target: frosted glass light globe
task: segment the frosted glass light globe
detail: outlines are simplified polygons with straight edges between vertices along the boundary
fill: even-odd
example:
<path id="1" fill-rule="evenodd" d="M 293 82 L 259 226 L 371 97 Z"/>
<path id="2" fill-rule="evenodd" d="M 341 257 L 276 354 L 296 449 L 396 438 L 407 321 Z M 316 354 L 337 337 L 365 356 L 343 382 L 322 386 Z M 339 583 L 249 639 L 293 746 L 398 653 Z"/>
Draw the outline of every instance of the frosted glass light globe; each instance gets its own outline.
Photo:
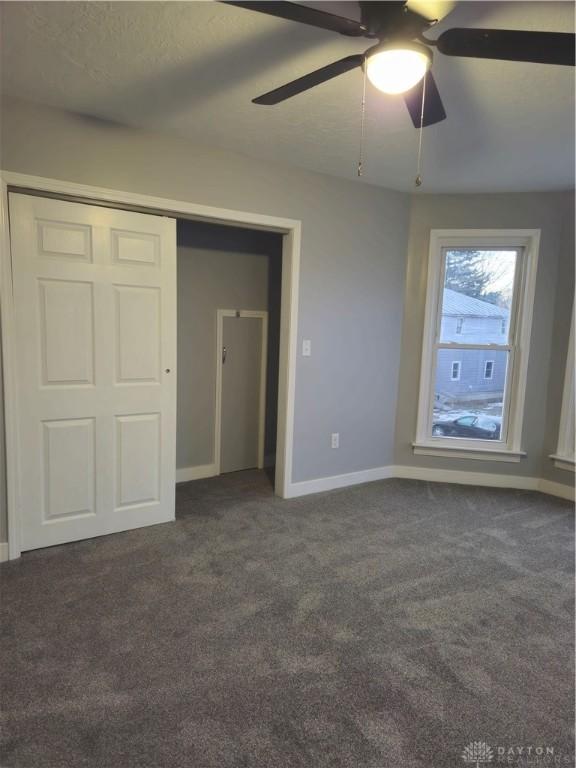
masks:
<path id="1" fill-rule="evenodd" d="M 430 56 L 423 50 L 404 48 L 390 48 L 390 49 L 378 51 L 368 57 L 366 64 L 366 72 L 369 79 L 375 87 L 387 94 L 398 94 L 410 90 L 424 77 L 431 62 Z"/>

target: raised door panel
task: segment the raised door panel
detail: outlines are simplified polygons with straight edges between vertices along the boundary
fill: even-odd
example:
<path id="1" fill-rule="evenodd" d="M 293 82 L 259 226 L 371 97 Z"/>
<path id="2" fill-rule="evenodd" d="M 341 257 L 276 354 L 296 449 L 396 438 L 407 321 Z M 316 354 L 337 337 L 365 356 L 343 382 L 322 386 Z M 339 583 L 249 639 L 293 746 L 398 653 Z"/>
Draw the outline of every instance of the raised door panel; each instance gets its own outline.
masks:
<path id="1" fill-rule="evenodd" d="M 116 490 L 116 504 L 118 509 L 125 507 L 158 502 L 160 497 L 160 413 L 151 413 L 120 416 L 116 418 L 116 453 L 117 459 Z"/>
<path id="2" fill-rule="evenodd" d="M 70 385 L 90 385 L 94 383 L 94 308 L 93 287 L 91 283 L 59 280 L 39 280 L 41 356 L 41 383 L 45 386 Z"/>
<path id="3" fill-rule="evenodd" d="M 122 264 L 133 264 L 141 266 L 151 265 L 156 267 L 160 262 L 160 237 L 156 234 L 152 234 L 122 230 L 112 230 L 112 251 L 113 261 Z"/>
<path id="4" fill-rule="evenodd" d="M 154 287 L 134 286 L 117 286 L 115 287 L 116 301 L 116 323 L 115 327 L 116 343 L 116 383 L 121 384 L 148 383 L 160 382 L 160 290 Z"/>
<path id="5" fill-rule="evenodd" d="M 44 519 L 46 523 L 77 516 L 95 515 L 95 483 L 96 479 L 95 456 L 95 418 L 67 419 L 42 422 L 43 435 Z"/>
<path id="6" fill-rule="evenodd" d="M 63 257 L 68 260 L 90 262 L 92 261 L 92 228 L 88 225 L 77 224 L 69 222 L 37 220 L 38 252 L 40 256 Z"/>

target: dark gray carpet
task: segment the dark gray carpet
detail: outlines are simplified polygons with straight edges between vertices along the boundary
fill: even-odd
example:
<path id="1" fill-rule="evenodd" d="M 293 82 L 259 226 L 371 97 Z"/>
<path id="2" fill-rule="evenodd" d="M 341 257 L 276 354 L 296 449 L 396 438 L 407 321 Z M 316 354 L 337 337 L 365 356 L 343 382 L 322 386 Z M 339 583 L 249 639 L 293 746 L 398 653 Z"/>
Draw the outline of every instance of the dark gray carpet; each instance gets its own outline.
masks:
<path id="1" fill-rule="evenodd" d="M 471 741 L 487 741 L 497 761 L 497 747 L 547 746 L 561 762 L 531 763 L 515 758 L 506 765 L 573 765 L 573 515 L 570 503 L 535 493 L 391 480 L 288 501 L 276 500 L 263 473 L 246 472 L 178 487 L 179 520 L 174 523 L 35 552 L 2 567 L 3 605 L 2 642 L 3 768 L 437 768 L 465 766 L 461 752 Z"/>

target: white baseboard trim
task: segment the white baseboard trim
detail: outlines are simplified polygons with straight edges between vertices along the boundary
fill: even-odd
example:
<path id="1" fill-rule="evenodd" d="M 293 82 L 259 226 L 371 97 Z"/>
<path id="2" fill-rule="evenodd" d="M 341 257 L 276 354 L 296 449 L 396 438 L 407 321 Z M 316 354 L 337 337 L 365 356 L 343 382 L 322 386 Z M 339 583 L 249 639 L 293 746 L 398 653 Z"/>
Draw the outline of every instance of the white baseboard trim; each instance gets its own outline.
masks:
<path id="1" fill-rule="evenodd" d="M 187 467 L 176 469 L 176 483 L 180 483 L 185 482 L 212 477 L 218 474 L 216 464 L 210 464 L 206 465 L 202 465 Z"/>
<path id="2" fill-rule="evenodd" d="M 406 466 L 394 466 L 392 477 L 423 480 L 431 482 L 440 482 L 524 490 L 534 490 L 569 500 L 575 501 L 575 490 L 573 486 L 566 485 L 541 478 L 491 473 L 469 472 L 454 470 L 441 470 L 429 468 Z"/>
<path id="3" fill-rule="evenodd" d="M 481 486 L 530 490 L 539 490 L 539 478 L 502 474 L 478 472 L 471 472 L 459 470 L 444 470 L 412 466 L 392 466 L 394 477 L 400 478 L 422 480 L 432 482 L 439 482 Z"/>
<path id="4" fill-rule="evenodd" d="M 292 498 L 354 485 L 385 479 L 392 477 L 393 466 L 386 466 L 356 472 L 293 483 L 289 485 L 286 498 Z"/>
<path id="5" fill-rule="evenodd" d="M 539 490 L 544 493 L 565 499 L 575 501 L 575 487 L 551 481 L 541 478 L 539 484 Z"/>
<path id="6" fill-rule="evenodd" d="M 292 498 L 378 480 L 394 478 L 421 480 L 430 482 L 449 483 L 511 489 L 538 491 L 565 499 L 574 501 L 575 497 L 574 487 L 539 478 L 512 475 L 454 470 L 442 470 L 422 467 L 390 465 L 383 467 L 312 480 L 293 483 L 289 486 L 287 498 Z"/>
<path id="7" fill-rule="evenodd" d="M 0 542 L 0 562 L 3 562 L 8 561 L 9 557 L 8 543 L 6 542 Z"/>

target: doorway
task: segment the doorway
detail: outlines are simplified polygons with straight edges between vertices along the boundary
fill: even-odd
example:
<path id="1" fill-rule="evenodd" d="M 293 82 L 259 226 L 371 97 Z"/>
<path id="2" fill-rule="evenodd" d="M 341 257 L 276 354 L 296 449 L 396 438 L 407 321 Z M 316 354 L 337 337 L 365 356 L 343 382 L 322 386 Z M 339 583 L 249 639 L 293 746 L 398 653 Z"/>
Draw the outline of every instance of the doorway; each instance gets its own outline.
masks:
<path id="1" fill-rule="evenodd" d="M 282 237 L 274 233 L 203 222 L 177 221 L 178 308 L 177 483 L 202 479 L 228 472 L 265 467 L 273 483 L 276 458 L 282 267 Z"/>

